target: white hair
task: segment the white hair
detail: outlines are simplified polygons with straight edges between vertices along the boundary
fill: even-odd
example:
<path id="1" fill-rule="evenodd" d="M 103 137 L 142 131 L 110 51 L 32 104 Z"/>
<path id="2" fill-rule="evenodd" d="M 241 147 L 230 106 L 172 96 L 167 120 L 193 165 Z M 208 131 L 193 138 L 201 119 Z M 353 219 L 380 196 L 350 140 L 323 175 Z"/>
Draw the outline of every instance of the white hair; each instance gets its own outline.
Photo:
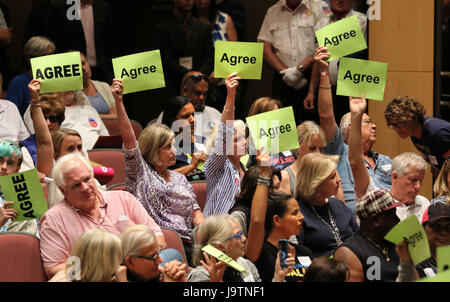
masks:
<path id="1" fill-rule="evenodd" d="M 93 169 L 90 163 L 82 154 L 78 152 L 73 152 L 75 153 L 70 153 L 63 156 L 58 159 L 55 164 L 53 168 L 52 173 L 54 180 L 55 185 L 59 188 L 65 187 L 64 175 L 69 171 L 74 168 L 80 165 L 80 162 L 86 166 L 93 177 Z"/>
<path id="2" fill-rule="evenodd" d="M 351 123 L 351 112 L 349 112 L 342 116 L 340 123 L 340 130 L 341 134 L 344 139 L 344 142 L 348 143 L 348 130 L 349 126 Z"/>
<path id="3" fill-rule="evenodd" d="M 406 152 L 398 155 L 393 159 L 392 163 L 391 172 L 396 172 L 399 177 L 401 177 L 405 174 L 409 172 L 409 168 L 413 167 L 421 171 L 426 171 L 427 167 L 427 162 L 420 156 L 415 153 L 411 152 Z"/>

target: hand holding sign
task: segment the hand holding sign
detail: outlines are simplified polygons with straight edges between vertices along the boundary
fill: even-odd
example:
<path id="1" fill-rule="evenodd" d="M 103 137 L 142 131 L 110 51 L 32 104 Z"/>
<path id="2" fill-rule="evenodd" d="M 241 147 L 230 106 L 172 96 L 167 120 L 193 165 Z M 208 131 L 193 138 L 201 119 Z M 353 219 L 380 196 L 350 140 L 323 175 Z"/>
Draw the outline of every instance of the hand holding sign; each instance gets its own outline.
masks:
<path id="1" fill-rule="evenodd" d="M 317 65 L 318 64 L 320 71 L 328 71 L 329 65 L 330 64 L 326 61 L 330 58 L 331 54 L 329 53 L 328 52 L 328 48 L 327 48 L 323 46 L 319 46 L 316 50 L 314 57 L 314 61 Z"/>
<path id="2" fill-rule="evenodd" d="M 122 96 L 124 91 L 124 87 L 122 83 L 122 80 L 118 79 L 113 79 L 113 82 L 111 86 L 111 91 L 113 95 L 114 98 L 118 100 L 123 100 L 123 96 Z"/>
<path id="3" fill-rule="evenodd" d="M 361 97 L 362 98 L 359 98 L 349 97 L 349 101 L 350 103 L 349 108 L 350 106 L 350 112 L 359 114 L 363 114 L 365 112 L 367 105 L 366 99 L 365 98 L 365 94 L 363 93 Z"/>
<path id="4" fill-rule="evenodd" d="M 6 201 L 3 205 L 0 212 L 0 227 L 4 226 L 6 222 L 10 219 L 16 219 L 18 215 L 18 214 L 14 209 L 9 207 L 10 206 L 11 206 L 15 203 L 11 201 Z"/>
<path id="5" fill-rule="evenodd" d="M 227 97 L 230 96 L 232 97 L 236 95 L 236 91 L 237 87 L 239 84 L 239 80 L 241 80 L 241 77 L 239 77 L 238 73 L 232 73 L 226 78 L 225 82 L 227 89 Z"/>
<path id="6" fill-rule="evenodd" d="M 38 100 L 40 92 L 41 84 L 40 80 L 36 79 L 34 79 L 29 83 L 28 87 L 30 94 L 30 99 L 33 100 Z"/>
<path id="7" fill-rule="evenodd" d="M 207 270 L 209 274 L 210 280 L 212 282 L 221 282 L 223 277 L 224 272 L 227 266 L 224 262 L 217 262 L 215 257 L 209 257 L 207 253 L 203 252 L 204 259 L 206 260 L 206 264 L 203 260 L 200 260 L 200 262 Z"/>

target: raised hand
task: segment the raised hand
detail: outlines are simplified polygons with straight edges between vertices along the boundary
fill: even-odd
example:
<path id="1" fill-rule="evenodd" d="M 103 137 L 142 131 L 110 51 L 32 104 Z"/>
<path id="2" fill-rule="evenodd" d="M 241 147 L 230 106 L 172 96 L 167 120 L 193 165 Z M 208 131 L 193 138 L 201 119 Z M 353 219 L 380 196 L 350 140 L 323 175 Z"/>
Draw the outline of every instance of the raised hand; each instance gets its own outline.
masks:
<path id="1" fill-rule="evenodd" d="M 316 50 L 314 57 L 314 62 L 318 64 L 319 68 L 321 71 L 325 71 L 328 70 L 329 64 L 326 62 L 324 60 L 329 58 L 331 54 L 327 52 L 328 49 L 327 48 L 323 46 L 319 46 Z"/>
<path id="2" fill-rule="evenodd" d="M 267 152 L 263 151 L 261 153 L 261 149 L 263 148 L 261 148 L 257 150 L 257 154 L 256 158 L 258 165 L 260 168 L 260 175 L 263 177 L 270 177 L 272 172 L 272 169 L 270 165 L 270 156 Z"/>
<path id="3" fill-rule="evenodd" d="M 227 265 L 225 263 L 221 262 L 217 262 L 215 257 L 209 257 L 207 253 L 204 252 L 203 255 L 206 262 L 202 260 L 200 260 L 201 264 L 207 269 L 210 277 L 210 281 L 213 282 L 221 282 L 223 277 L 223 275 Z"/>
<path id="4" fill-rule="evenodd" d="M 28 88 L 30 93 L 30 99 L 33 100 L 38 100 L 39 98 L 40 90 L 41 86 L 40 81 L 39 79 L 34 79 L 28 84 Z"/>
<path id="5" fill-rule="evenodd" d="M 365 98 L 365 94 L 363 93 L 361 97 L 362 98 L 359 98 L 349 97 L 350 107 L 350 111 L 353 113 L 362 114 L 365 112 L 367 105 L 366 99 Z"/>
<path id="6" fill-rule="evenodd" d="M 113 82 L 111 86 L 111 91 L 115 99 L 122 99 L 122 95 L 124 90 L 124 87 L 122 83 L 122 80 L 118 79 L 113 79 Z"/>
<path id="7" fill-rule="evenodd" d="M 239 84 L 239 80 L 241 80 L 241 77 L 239 77 L 238 73 L 231 73 L 226 79 L 225 83 L 227 88 L 228 94 L 229 95 L 233 95 L 233 97 L 236 93 L 236 89 Z"/>

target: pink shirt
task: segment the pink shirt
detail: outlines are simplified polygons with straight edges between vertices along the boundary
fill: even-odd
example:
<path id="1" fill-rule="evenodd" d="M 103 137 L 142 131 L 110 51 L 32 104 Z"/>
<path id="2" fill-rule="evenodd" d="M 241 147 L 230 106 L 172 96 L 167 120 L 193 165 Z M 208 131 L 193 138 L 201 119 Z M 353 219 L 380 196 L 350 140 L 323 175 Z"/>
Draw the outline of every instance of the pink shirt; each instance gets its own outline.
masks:
<path id="1" fill-rule="evenodd" d="M 65 262 L 70 255 L 70 253 L 78 237 L 85 231 L 89 229 L 100 228 L 118 235 L 125 227 L 135 224 L 142 224 L 146 225 L 154 232 L 156 236 L 163 236 L 161 229 L 148 214 L 140 202 L 130 193 L 123 191 L 112 191 L 98 192 L 103 196 L 104 203 L 100 206 L 101 214 L 99 221 L 79 210 L 71 206 L 65 199 L 47 211 L 40 221 L 40 240 L 41 256 L 43 261 L 44 267 L 51 267 Z"/>

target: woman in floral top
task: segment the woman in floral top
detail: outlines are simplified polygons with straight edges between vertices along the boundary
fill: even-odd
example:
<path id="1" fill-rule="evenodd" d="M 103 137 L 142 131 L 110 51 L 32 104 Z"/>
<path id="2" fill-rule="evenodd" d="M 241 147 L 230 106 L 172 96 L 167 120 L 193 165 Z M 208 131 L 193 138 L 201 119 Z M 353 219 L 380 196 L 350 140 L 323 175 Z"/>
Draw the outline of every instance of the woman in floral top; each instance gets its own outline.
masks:
<path id="1" fill-rule="evenodd" d="M 187 257 L 190 263 L 192 244 L 190 238 L 192 228 L 200 224 L 204 219 L 192 188 L 184 175 L 167 169 L 176 162 L 176 150 L 173 145 L 175 140 L 175 135 L 167 126 L 158 124 L 151 124 L 144 129 L 137 141 L 132 127 L 123 104 L 123 86 L 121 80 L 114 79 L 111 89 L 115 99 L 119 124 L 125 151 L 125 165 L 127 185 L 127 190 L 135 196 L 143 205 L 158 225 L 169 227 L 177 231 L 182 238 Z"/>

